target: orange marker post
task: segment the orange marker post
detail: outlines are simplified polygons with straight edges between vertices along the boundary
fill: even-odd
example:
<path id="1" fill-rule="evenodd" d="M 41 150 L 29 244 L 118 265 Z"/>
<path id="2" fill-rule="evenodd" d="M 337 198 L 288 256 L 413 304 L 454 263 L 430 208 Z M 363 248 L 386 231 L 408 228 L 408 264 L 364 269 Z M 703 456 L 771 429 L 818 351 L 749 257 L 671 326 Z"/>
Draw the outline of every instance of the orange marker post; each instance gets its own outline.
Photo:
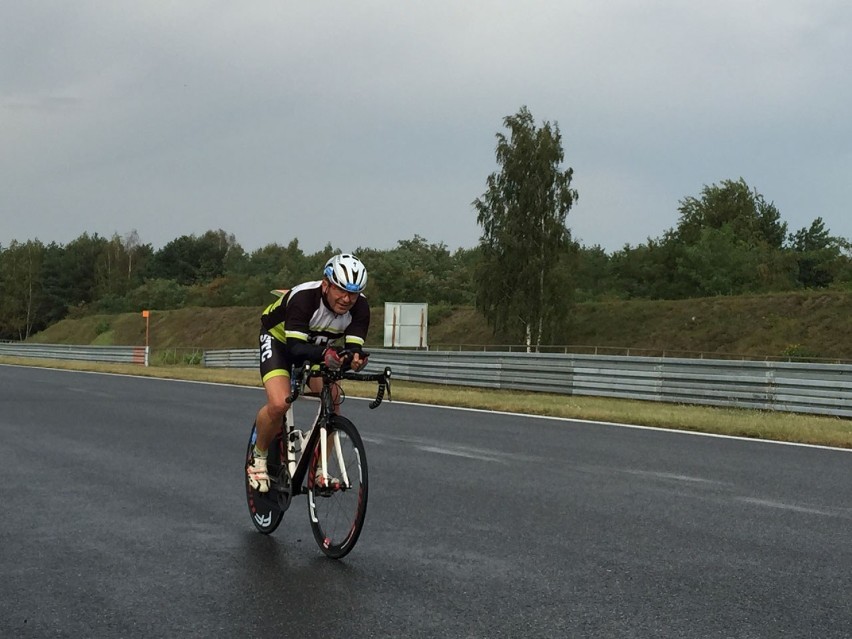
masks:
<path id="1" fill-rule="evenodd" d="M 142 317 L 145 318 L 146 322 L 145 351 L 145 366 L 148 366 L 149 356 L 149 324 L 150 310 L 142 310 Z"/>

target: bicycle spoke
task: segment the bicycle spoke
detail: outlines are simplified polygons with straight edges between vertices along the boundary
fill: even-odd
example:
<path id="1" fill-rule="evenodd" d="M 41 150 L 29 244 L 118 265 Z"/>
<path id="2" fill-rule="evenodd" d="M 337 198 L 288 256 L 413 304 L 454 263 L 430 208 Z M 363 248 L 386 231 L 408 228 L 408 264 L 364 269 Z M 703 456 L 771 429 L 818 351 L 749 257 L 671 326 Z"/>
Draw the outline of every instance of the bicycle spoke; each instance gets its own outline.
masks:
<path id="1" fill-rule="evenodd" d="M 332 557 L 339 558 L 348 553 L 356 542 L 364 520 L 367 497 L 367 466 L 362 442 L 351 422 L 337 416 L 330 427 L 333 445 L 329 447 L 325 474 L 329 479 L 327 485 L 323 486 L 316 480 L 309 482 L 309 512 L 314 535 L 323 552 Z M 318 455 L 314 455 L 311 468 L 312 477 L 316 472 Z"/>

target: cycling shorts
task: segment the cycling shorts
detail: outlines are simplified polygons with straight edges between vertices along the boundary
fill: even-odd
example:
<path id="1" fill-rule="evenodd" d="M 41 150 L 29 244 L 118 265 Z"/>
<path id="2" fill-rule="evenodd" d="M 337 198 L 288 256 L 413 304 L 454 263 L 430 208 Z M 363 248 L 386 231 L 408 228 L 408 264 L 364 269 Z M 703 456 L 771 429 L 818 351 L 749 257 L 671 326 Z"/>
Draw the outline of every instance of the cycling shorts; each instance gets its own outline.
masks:
<path id="1" fill-rule="evenodd" d="M 260 372 L 262 381 L 265 383 L 268 379 L 278 376 L 285 376 L 290 379 L 293 364 L 287 356 L 287 350 L 284 343 L 274 337 L 265 330 L 261 330 L 259 338 Z"/>

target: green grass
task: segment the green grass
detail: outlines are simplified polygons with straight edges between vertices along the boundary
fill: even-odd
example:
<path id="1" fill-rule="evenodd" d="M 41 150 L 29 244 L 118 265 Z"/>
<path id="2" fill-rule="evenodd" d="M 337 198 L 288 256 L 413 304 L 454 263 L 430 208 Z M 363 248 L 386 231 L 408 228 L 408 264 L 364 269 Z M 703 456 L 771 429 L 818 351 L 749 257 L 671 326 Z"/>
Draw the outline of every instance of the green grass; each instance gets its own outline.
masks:
<path id="1" fill-rule="evenodd" d="M 498 411 L 650 426 L 779 441 L 852 448 L 852 420 L 839 418 L 762 411 L 666 404 L 661 403 L 511 391 L 485 391 L 476 389 L 395 381 L 393 385 L 393 400 L 409 402 L 464 407 Z M 260 387 L 258 372 L 254 371 L 227 369 L 208 369 L 196 366 L 141 366 L 87 362 L 0 357 L 0 363 L 117 373 L 175 379 L 185 379 Z M 348 395 L 366 397 L 374 396 L 375 385 L 347 382 L 345 388 Z"/>
<path id="2" fill-rule="evenodd" d="M 839 291 L 808 292 L 738 297 L 721 297 L 676 301 L 614 301 L 577 304 L 570 317 L 570 351 L 644 355 L 665 355 L 775 359 L 809 359 L 852 362 L 852 332 L 848 329 L 852 310 L 852 293 Z M 407 401 L 636 424 L 852 448 L 852 420 L 838 418 L 585 397 L 481 390 L 396 382 L 394 398 Z M 230 308 L 194 308 L 151 312 L 149 331 L 152 367 L 148 368 L 93 365 L 92 370 L 114 370 L 118 372 L 242 384 L 259 385 L 257 372 L 197 368 L 200 349 L 255 348 L 262 307 L 234 307 Z M 99 315 L 58 322 L 30 340 L 37 343 L 145 345 L 146 323 L 138 312 L 115 315 Z M 428 330 L 430 346 L 493 348 L 496 341 L 481 315 L 470 307 L 449 308 L 438 308 Z M 374 308 L 367 346 L 383 344 L 383 307 Z M 67 368 L 85 365 L 58 362 L 54 365 Z M 351 393 L 370 393 L 352 385 Z M 20 360 L 27 365 L 33 365 L 33 360 Z"/>
<path id="3" fill-rule="evenodd" d="M 570 335 L 567 341 L 571 351 L 616 354 L 723 357 L 742 357 L 762 359 L 811 359 L 831 361 L 852 361 L 852 332 L 848 328 L 852 310 L 852 293 L 840 291 L 807 292 L 737 297 L 718 297 L 675 301 L 659 300 L 613 301 L 577 304 L 569 317 Z M 151 311 L 149 341 L 153 350 L 182 348 L 252 348 L 256 346 L 261 307 L 229 307 L 225 308 L 191 308 L 169 311 Z M 30 339 L 40 343 L 83 344 L 103 343 L 110 338 L 115 345 L 145 345 L 145 321 L 138 312 L 111 316 L 98 315 L 59 322 Z M 484 348 L 505 343 L 495 338 L 480 314 L 470 307 L 448 309 L 441 307 L 429 327 L 429 344 L 434 348 Z M 367 345 L 381 346 L 383 342 L 383 307 L 376 307 L 374 311 Z"/>

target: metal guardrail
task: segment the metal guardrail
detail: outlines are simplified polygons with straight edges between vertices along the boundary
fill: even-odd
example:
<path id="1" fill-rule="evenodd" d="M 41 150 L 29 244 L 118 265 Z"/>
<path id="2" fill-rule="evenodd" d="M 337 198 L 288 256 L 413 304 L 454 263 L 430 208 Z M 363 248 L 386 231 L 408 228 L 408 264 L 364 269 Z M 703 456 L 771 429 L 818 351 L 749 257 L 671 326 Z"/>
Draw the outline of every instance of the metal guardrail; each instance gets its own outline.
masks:
<path id="1" fill-rule="evenodd" d="M 14 357 L 74 360 L 148 365 L 148 347 L 142 346 L 88 346 L 45 344 L 36 344 L 16 342 L 1 342 L 0 347 L 0 355 Z"/>
<path id="2" fill-rule="evenodd" d="M 821 357 L 787 354 L 749 354 L 714 351 L 698 351 L 685 349 L 590 345 L 543 345 L 538 348 L 538 353 L 598 355 L 702 359 L 791 362 L 808 363 L 852 364 L 852 358 L 844 357 Z M 432 351 L 452 351 L 528 353 L 530 348 L 523 344 L 470 344 L 458 343 L 438 344 L 432 343 L 428 349 Z"/>
<path id="3" fill-rule="evenodd" d="M 541 391 L 571 395 L 596 396 L 703 405 L 736 407 L 852 417 L 852 365 L 597 355 L 528 353 L 410 351 L 373 348 L 370 363 L 375 366 L 392 366 L 395 379 L 484 388 Z M 149 351 L 145 346 L 82 346 L 0 342 L 0 355 L 20 357 L 125 363 L 148 365 Z M 201 361 L 206 367 L 258 368 L 259 357 L 256 349 L 206 350 Z"/>
<path id="4" fill-rule="evenodd" d="M 206 367 L 221 368 L 241 368 L 254 369 L 259 368 L 259 351 L 256 349 L 223 349 L 221 350 L 205 350 L 202 357 L 202 365 Z"/>
<path id="5" fill-rule="evenodd" d="M 595 396 L 714 406 L 721 406 L 852 417 L 852 365 L 648 357 L 569 354 L 412 351 L 371 348 L 371 366 L 392 366 L 395 379 L 484 388 L 541 391 L 571 395 Z M 255 349 L 205 350 L 202 365 L 210 367 L 255 368 L 259 366 L 259 354 Z"/>

